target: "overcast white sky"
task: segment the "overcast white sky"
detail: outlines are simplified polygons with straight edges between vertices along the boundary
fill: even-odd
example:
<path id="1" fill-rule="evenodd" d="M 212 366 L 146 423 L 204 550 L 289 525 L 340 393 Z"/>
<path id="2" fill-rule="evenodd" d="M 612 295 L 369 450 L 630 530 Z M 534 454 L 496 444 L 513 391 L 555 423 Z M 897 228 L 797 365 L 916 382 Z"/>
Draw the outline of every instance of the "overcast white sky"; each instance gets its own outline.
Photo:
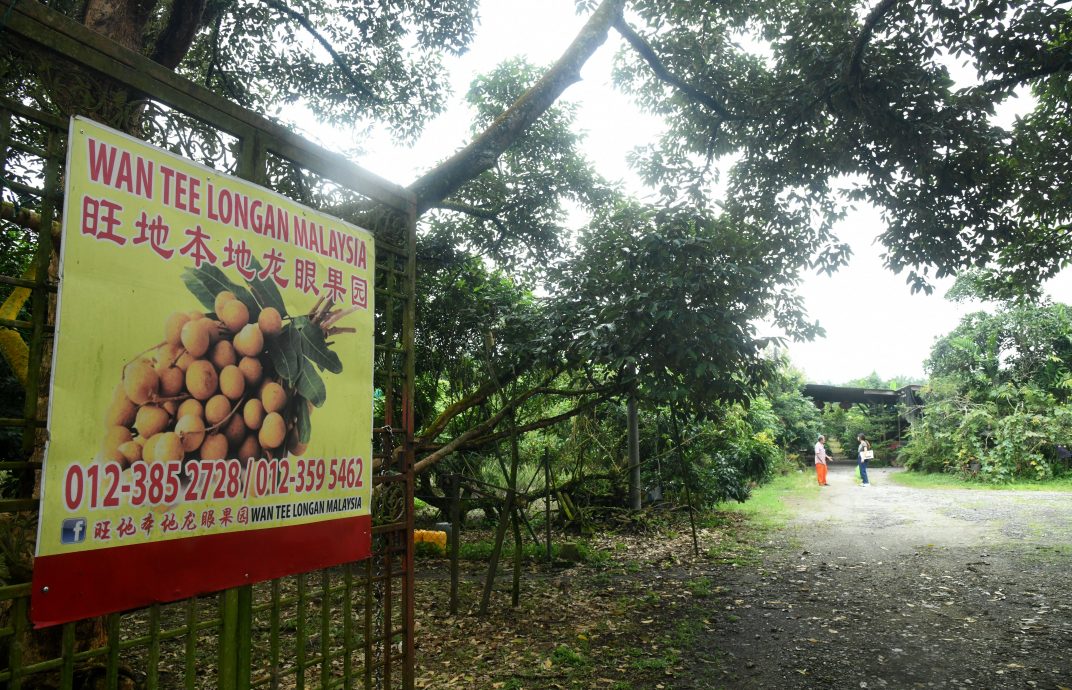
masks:
<path id="1" fill-rule="evenodd" d="M 935 338 L 951 330 L 973 308 L 950 303 L 942 298 L 951 281 L 940 282 L 933 295 L 911 294 L 903 278 L 881 267 L 881 247 L 874 243 L 884 226 L 877 209 L 864 207 L 852 212 L 837 228 L 838 235 L 852 246 L 854 257 L 849 265 L 833 276 L 804 275 L 801 287 L 810 314 L 821 321 L 827 332 L 826 338 L 810 343 L 790 343 L 788 348 L 791 358 L 813 383 L 839 383 L 875 372 L 884 379 L 899 375 L 923 376 L 922 365 Z M 463 98 L 471 79 L 510 57 L 525 56 L 534 64 L 549 64 L 563 51 L 585 19 L 574 14 L 574 0 L 486 0 L 481 7 L 481 26 L 471 51 L 449 64 L 455 93 L 450 108 L 429 126 L 415 146 L 403 148 L 392 145 L 385 135 L 357 141 L 353 135 L 313 124 L 311 118 L 303 118 L 305 134 L 331 148 L 348 150 L 359 164 L 403 186 L 469 141 L 471 117 Z M 609 40 L 582 71 L 582 82 L 569 88 L 565 98 L 580 105 L 578 126 L 587 133 L 585 152 L 605 178 L 624 181 L 633 193 L 642 192 L 625 163 L 629 150 L 658 136 L 659 122 L 639 112 L 610 86 L 612 62 L 620 41 L 613 31 Z M 1048 291 L 1057 301 L 1072 302 L 1072 275 L 1067 271 L 1048 286 Z"/>

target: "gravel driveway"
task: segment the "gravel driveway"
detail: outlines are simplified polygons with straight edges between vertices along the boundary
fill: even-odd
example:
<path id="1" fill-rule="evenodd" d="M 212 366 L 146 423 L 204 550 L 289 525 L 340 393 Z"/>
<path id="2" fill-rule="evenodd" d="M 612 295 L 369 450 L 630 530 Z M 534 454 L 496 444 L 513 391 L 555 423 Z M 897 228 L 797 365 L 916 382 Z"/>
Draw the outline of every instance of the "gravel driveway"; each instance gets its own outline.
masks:
<path id="1" fill-rule="evenodd" d="M 1072 493 L 911 489 L 890 483 L 891 470 L 871 469 L 872 488 L 857 487 L 850 466 L 832 466 L 830 482 L 817 496 L 796 501 L 796 518 L 765 547 L 763 566 L 731 572 L 725 594 L 707 614 L 716 621 L 684 688 L 1072 688 Z M 702 670 L 703 659 L 720 659 L 718 674 Z"/>

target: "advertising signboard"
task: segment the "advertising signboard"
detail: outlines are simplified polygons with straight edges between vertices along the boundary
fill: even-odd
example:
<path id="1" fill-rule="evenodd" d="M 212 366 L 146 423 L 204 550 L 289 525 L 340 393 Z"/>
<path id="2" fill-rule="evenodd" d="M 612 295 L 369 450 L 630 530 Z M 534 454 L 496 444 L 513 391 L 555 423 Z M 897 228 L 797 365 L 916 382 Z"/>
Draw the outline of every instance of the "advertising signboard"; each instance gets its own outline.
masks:
<path id="1" fill-rule="evenodd" d="M 217 590 L 368 557 L 370 548 L 371 449 L 373 389 L 374 245 L 371 233 L 296 203 L 270 191 L 201 166 L 86 119 L 72 119 L 68 154 L 58 309 L 30 618 L 40 627 Z"/>

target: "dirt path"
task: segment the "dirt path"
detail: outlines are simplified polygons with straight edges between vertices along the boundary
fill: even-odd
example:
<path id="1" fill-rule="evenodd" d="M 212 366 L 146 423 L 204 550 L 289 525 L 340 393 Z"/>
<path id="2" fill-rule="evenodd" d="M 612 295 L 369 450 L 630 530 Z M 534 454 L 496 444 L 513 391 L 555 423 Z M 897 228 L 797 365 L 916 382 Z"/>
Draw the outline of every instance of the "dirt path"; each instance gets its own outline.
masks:
<path id="1" fill-rule="evenodd" d="M 687 688 L 1072 688 L 1072 494 L 1064 493 L 910 489 L 889 482 L 890 470 L 871 470 L 873 486 L 865 489 L 854 484 L 851 466 L 831 467 L 830 484 L 817 497 L 795 501 L 796 517 L 766 545 L 763 566 L 730 572 L 724 593 L 698 614 L 710 621 L 709 632 L 673 686 Z"/>

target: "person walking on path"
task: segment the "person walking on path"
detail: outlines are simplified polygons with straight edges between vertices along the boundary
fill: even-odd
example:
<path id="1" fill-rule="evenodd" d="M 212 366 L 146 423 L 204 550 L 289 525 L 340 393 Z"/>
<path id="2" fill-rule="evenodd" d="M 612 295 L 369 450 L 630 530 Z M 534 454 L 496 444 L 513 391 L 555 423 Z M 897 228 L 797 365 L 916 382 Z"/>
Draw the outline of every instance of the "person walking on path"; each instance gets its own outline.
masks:
<path id="1" fill-rule="evenodd" d="M 827 461 L 829 458 L 824 444 L 825 440 L 825 435 L 820 435 L 815 446 L 815 464 L 818 483 L 822 486 L 827 486 Z"/>
<path id="2" fill-rule="evenodd" d="M 871 445 L 862 432 L 856 437 L 859 443 L 858 450 L 858 466 L 863 488 L 870 486 L 867 473 L 867 461 L 873 458 L 873 453 Z"/>

